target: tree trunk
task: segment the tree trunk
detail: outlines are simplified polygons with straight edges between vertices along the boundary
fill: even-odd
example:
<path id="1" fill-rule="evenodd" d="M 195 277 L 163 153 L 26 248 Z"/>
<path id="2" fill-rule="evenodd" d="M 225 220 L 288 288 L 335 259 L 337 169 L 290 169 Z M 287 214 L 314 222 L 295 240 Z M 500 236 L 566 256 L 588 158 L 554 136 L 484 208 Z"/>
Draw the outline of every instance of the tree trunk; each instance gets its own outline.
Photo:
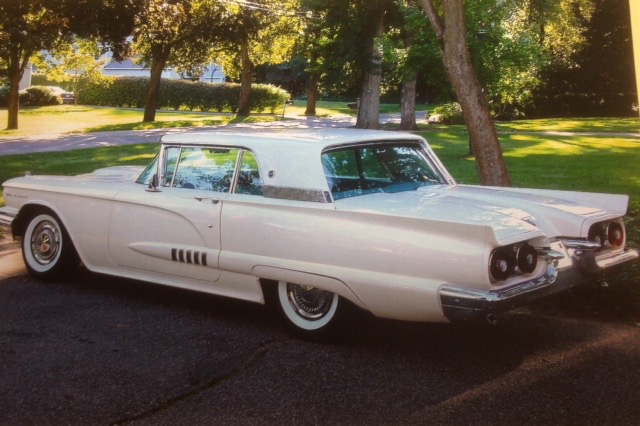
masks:
<path id="1" fill-rule="evenodd" d="M 403 82 L 401 94 L 401 118 L 400 129 L 407 131 L 417 130 L 415 109 L 416 105 L 416 91 L 417 77 L 414 73 L 410 78 Z"/>
<path id="2" fill-rule="evenodd" d="M 249 50 L 248 41 L 243 40 L 241 47 L 241 55 L 242 69 L 240 93 L 239 105 L 237 113 L 237 117 L 246 117 L 250 115 L 251 105 L 251 94 L 253 74 L 253 64 L 249 56 Z"/>
<path id="3" fill-rule="evenodd" d="M 166 64 L 170 49 L 158 47 L 156 48 L 152 48 L 152 56 L 151 71 L 149 87 L 145 101 L 143 122 L 154 122 L 158 105 L 159 96 L 162 77 L 162 73 Z"/>
<path id="4" fill-rule="evenodd" d="M 19 99 L 19 85 L 24 73 L 27 61 L 21 61 L 19 52 L 10 52 L 9 74 L 8 72 L 9 82 L 9 89 L 10 87 L 8 102 L 8 113 L 7 130 L 13 130 L 18 129 Z"/>
<path id="5" fill-rule="evenodd" d="M 379 129 L 380 88 L 382 69 L 382 52 L 379 43 L 379 39 L 383 36 L 384 26 L 384 11 L 382 8 L 378 13 L 376 19 L 374 36 L 371 41 L 370 52 L 371 63 L 364 73 L 363 83 L 358 112 L 356 127 L 366 129 Z"/>
<path id="6" fill-rule="evenodd" d="M 494 123 L 491 117 L 487 99 L 483 91 L 472 64 L 467 47 L 463 0 L 442 0 L 444 15 L 441 19 L 432 0 L 422 0 L 425 12 L 429 18 L 439 42 L 446 70 L 460 103 L 468 130 L 471 144 L 476 157 L 476 165 L 482 184 L 496 186 L 511 186 L 511 180 L 504 159 Z"/>
<path id="7" fill-rule="evenodd" d="M 309 83 L 307 100 L 306 109 L 304 115 L 307 116 L 316 116 L 316 106 L 319 95 L 318 90 L 318 85 L 320 73 L 315 71 L 311 73 Z"/>

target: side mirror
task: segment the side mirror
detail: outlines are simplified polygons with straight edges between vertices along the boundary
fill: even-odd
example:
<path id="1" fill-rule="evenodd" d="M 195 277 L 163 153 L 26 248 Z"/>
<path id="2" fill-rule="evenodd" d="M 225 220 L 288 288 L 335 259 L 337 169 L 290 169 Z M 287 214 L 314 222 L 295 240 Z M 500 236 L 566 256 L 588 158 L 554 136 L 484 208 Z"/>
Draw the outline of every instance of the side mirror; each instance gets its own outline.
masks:
<path id="1" fill-rule="evenodd" d="M 162 192 L 159 188 L 159 177 L 157 173 L 152 176 L 152 178 L 147 188 L 147 192 Z"/>

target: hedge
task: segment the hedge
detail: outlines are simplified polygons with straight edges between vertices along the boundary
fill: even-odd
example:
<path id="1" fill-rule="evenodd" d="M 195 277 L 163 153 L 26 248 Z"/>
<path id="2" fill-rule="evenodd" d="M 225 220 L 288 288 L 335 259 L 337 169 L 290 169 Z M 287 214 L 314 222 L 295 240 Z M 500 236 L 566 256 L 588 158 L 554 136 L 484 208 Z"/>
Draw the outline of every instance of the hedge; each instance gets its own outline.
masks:
<path id="1" fill-rule="evenodd" d="M 210 83 L 181 80 L 164 79 L 161 84 L 158 108 L 163 109 L 200 111 L 237 112 L 240 92 L 240 85 L 231 83 Z M 148 91 L 149 83 L 149 77 L 105 77 L 98 82 L 90 84 L 77 94 L 79 104 L 102 106 L 142 108 Z M 251 95 L 251 112 L 258 112 L 268 111 L 272 113 L 281 108 L 289 98 L 289 93 L 273 85 L 253 84 Z"/>

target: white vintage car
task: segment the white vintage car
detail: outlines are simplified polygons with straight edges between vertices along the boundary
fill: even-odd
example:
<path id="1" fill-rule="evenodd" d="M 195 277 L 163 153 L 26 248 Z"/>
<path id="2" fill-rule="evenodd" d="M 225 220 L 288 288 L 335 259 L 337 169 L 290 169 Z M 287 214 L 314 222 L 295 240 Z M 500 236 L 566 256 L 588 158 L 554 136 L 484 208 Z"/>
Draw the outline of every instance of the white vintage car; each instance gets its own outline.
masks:
<path id="1" fill-rule="evenodd" d="M 70 274 L 81 263 L 92 271 L 275 305 L 285 319 L 296 331 L 309 334 L 324 333 L 334 328 L 341 313 L 350 303 L 379 317 L 413 321 L 443 322 L 487 316 L 590 280 L 601 280 L 612 270 L 638 258 L 638 251 L 625 249 L 626 235 L 622 217 L 627 210 L 628 196 L 542 190 L 457 185 L 422 137 L 401 133 L 335 129 L 256 134 L 195 133 L 163 136 L 158 155 L 146 169 L 131 167 L 108 168 L 75 177 L 27 176 L 4 182 L 5 207 L 0 210 L 0 221 L 11 224 L 14 237 L 21 238 L 25 264 L 32 275 L 45 279 L 57 279 Z"/>

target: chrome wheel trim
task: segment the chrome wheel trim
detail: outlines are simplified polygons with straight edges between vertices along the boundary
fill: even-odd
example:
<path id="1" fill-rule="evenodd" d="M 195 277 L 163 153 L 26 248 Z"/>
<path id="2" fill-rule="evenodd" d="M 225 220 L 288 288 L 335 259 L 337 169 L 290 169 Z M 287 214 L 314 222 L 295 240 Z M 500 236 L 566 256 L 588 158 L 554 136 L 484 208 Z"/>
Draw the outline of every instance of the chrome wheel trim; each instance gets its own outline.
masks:
<path id="1" fill-rule="evenodd" d="M 284 313 L 291 322 L 296 326 L 304 330 L 317 330 L 327 325 L 334 317 L 337 309 L 339 298 L 337 294 L 311 286 L 305 286 L 282 281 L 278 283 L 278 293 L 280 304 Z"/>
<path id="2" fill-rule="evenodd" d="M 60 257 L 63 243 L 61 228 L 57 221 L 51 215 L 42 214 L 33 218 L 28 225 L 23 243 L 25 260 L 32 269 L 38 272 L 45 272 L 55 267 Z"/>

